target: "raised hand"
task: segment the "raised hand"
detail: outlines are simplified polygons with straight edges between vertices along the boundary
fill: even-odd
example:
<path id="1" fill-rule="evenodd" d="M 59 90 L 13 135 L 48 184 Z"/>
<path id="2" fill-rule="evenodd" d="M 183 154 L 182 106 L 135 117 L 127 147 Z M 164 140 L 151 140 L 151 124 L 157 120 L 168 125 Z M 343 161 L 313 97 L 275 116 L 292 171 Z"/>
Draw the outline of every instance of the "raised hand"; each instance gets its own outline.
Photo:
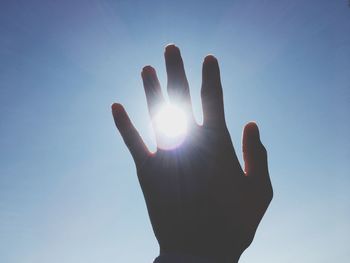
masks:
<path id="1" fill-rule="evenodd" d="M 258 126 L 252 122 L 246 124 L 243 133 L 244 172 L 242 169 L 235 153 L 225 121 L 223 99 L 218 62 L 214 56 L 208 55 L 203 62 L 201 95 L 203 111 L 203 124 L 198 126 L 193 115 L 189 89 L 180 52 L 176 46 L 170 45 L 164 50 L 168 81 L 167 89 L 170 101 L 181 106 L 188 114 L 188 132 L 181 145 L 173 149 L 163 149 L 159 147 L 155 153 L 150 153 L 121 104 L 112 104 L 112 110 L 115 122 L 135 161 L 138 177 L 146 202 L 153 229 L 159 243 L 161 253 L 188 255 L 214 259 L 218 262 L 237 262 L 241 254 L 251 243 L 258 225 L 271 201 L 273 193 L 268 171 L 266 151 L 260 140 Z M 158 108 L 165 102 L 155 70 L 150 65 L 143 68 L 142 75 L 150 116 L 153 120 Z M 162 139 L 160 134 L 155 134 L 158 142 Z"/>

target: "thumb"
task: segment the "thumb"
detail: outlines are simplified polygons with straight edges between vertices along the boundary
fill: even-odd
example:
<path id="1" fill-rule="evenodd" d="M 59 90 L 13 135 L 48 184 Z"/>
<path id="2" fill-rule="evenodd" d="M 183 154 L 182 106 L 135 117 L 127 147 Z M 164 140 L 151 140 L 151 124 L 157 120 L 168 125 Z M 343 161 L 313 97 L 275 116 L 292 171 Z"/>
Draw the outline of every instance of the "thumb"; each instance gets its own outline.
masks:
<path id="1" fill-rule="evenodd" d="M 250 122 L 244 127 L 243 136 L 243 143 L 242 141 L 243 149 L 244 169 L 247 176 L 260 177 L 255 179 L 268 179 L 269 175 L 268 176 L 267 153 L 265 148 L 262 144 L 260 140 L 260 135 L 258 127 L 255 122 Z"/>

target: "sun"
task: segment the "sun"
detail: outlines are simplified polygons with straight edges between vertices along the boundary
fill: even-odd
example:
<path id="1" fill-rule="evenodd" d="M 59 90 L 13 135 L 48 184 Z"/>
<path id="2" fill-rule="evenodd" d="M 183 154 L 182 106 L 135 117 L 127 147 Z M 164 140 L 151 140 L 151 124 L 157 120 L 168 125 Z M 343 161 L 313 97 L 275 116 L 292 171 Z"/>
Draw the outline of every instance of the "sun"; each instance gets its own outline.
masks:
<path id="1" fill-rule="evenodd" d="M 187 133 L 188 126 L 188 122 L 186 113 L 179 107 L 172 104 L 164 104 L 160 109 L 153 119 L 153 122 L 157 138 L 158 147 L 167 149 L 176 147 L 182 143 Z"/>
<path id="2" fill-rule="evenodd" d="M 173 138 L 180 136 L 181 136 L 187 132 L 187 118 L 185 113 L 179 108 L 174 105 L 168 104 L 164 106 L 163 106 L 160 110 L 156 115 L 154 119 L 155 126 L 157 131 L 168 137 Z"/>

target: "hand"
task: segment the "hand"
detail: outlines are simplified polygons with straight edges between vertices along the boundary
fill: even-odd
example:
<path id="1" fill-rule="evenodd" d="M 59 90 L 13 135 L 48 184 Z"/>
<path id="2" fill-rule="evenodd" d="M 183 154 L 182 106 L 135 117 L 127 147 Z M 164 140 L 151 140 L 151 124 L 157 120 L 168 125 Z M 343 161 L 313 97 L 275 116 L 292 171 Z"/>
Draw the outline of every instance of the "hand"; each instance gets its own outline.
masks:
<path id="1" fill-rule="evenodd" d="M 243 132 L 243 152 L 245 167 L 243 171 L 237 158 L 225 123 L 223 97 L 218 62 L 214 56 L 208 55 L 203 62 L 201 95 L 203 111 L 203 125 L 198 125 L 193 116 L 189 89 L 180 52 L 176 46 L 170 45 L 164 50 L 168 81 L 167 89 L 170 101 L 184 105 L 189 116 L 189 132 L 181 145 L 171 151 L 158 148 L 156 153 L 150 153 L 129 118 L 121 104 L 112 104 L 112 110 L 115 122 L 135 161 L 138 177 L 146 202 L 150 219 L 162 253 L 173 253 L 215 258 L 224 262 L 238 261 L 241 254 L 251 243 L 258 225 L 271 201 L 273 194 L 268 172 L 266 151 L 260 140 L 258 126 L 252 122 L 246 125 Z M 150 115 L 154 117 L 158 105 L 165 102 L 154 68 L 147 66 L 141 71 Z"/>

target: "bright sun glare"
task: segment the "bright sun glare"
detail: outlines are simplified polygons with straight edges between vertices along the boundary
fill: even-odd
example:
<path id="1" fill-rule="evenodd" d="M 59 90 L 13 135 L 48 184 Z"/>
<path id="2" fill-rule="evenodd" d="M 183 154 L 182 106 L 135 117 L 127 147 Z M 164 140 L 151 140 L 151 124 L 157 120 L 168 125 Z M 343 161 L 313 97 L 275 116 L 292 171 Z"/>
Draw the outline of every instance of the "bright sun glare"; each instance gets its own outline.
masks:
<path id="1" fill-rule="evenodd" d="M 183 142 L 184 139 L 187 132 L 187 117 L 184 111 L 178 107 L 174 105 L 170 104 L 165 104 L 159 111 L 155 116 L 153 120 L 155 129 L 157 134 L 158 143 L 161 148 L 174 148 Z"/>

